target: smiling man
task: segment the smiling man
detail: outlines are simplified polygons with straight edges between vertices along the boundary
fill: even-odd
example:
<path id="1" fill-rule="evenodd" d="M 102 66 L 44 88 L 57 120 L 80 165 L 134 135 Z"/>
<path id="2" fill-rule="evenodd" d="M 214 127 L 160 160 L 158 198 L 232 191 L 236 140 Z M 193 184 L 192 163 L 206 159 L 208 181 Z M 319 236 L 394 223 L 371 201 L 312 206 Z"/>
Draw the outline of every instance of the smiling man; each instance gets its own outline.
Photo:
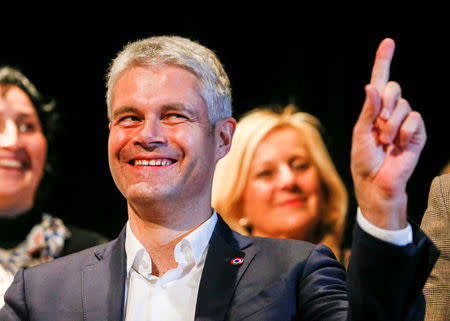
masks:
<path id="1" fill-rule="evenodd" d="M 235 124 L 234 119 L 221 120 L 215 127 L 218 133 L 213 133 L 209 122 L 207 105 L 199 90 L 201 85 L 198 79 L 192 72 L 177 66 L 167 66 L 156 68 L 141 67 L 137 66 L 123 72 L 115 85 L 111 103 L 112 115 L 110 124 L 109 151 L 109 161 L 112 175 L 118 188 L 129 202 L 130 224 L 136 224 L 135 218 L 140 213 L 146 213 L 145 218 L 155 220 L 155 204 L 162 205 L 156 212 L 161 214 L 163 225 L 169 224 L 189 225 L 188 230 L 199 224 L 210 215 L 210 195 L 211 185 L 210 178 L 214 171 L 216 161 L 226 154 Z M 198 208 L 207 208 L 207 213 L 199 214 L 199 219 L 194 219 Z M 181 213 L 176 219 L 163 214 L 168 212 Z M 185 210 L 191 211 L 192 215 L 181 215 Z M 180 201 L 172 202 L 175 198 Z"/>
<path id="2" fill-rule="evenodd" d="M 389 38 L 379 48 L 370 85 L 366 86 L 367 98 L 354 131 L 352 151 L 352 171 L 358 203 L 360 208 L 348 274 L 327 247 L 298 241 L 243 236 L 231 230 L 211 206 L 211 186 L 216 162 L 229 151 L 236 122 L 231 116 L 231 92 L 227 75 L 213 52 L 193 41 L 178 37 L 155 37 L 128 44 L 114 60 L 108 75 L 107 101 L 110 133 L 108 147 L 109 165 L 116 185 L 127 200 L 128 222 L 116 240 L 44 265 L 19 271 L 5 297 L 5 306 L 0 312 L 1 320 L 326 320 L 423 320 L 424 306 L 421 290 L 439 251 L 417 227 L 409 225 L 406 218 L 406 183 L 415 167 L 426 138 L 422 119 L 401 96 L 399 84 L 387 82 L 394 44 Z"/>
<path id="3" fill-rule="evenodd" d="M 152 275 L 163 275 L 168 270 L 177 266 L 173 252 L 176 243 L 187 233 L 211 217 L 211 180 L 216 162 L 228 151 L 236 121 L 231 118 L 220 120 L 213 128 L 209 121 L 207 106 L 200 89 L 202 85 L 197 77 L 190 71 L 178 66 L 147 67 L 135 66 L 122 73 L 115 84 L 111 99 L 111 114 L 109 145 L 109 162 L 112 175 L 117 186 L 128 201 L 129 225 L 134 234 L 151 255 Z"/>

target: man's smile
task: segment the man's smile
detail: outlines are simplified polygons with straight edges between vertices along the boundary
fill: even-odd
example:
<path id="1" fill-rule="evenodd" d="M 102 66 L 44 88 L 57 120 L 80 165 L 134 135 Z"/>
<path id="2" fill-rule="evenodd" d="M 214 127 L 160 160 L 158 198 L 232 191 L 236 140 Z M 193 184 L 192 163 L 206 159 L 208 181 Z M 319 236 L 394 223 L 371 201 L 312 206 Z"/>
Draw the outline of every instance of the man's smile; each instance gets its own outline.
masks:
<path id="1" fill-rule="evenodd" d="M 172 159 L 153 159 L 149 160 L 143 159 L 137 159 L 130 162 L 130 164 L 134 166 L 169 166 L 175 163 L 176 161 Z"/>

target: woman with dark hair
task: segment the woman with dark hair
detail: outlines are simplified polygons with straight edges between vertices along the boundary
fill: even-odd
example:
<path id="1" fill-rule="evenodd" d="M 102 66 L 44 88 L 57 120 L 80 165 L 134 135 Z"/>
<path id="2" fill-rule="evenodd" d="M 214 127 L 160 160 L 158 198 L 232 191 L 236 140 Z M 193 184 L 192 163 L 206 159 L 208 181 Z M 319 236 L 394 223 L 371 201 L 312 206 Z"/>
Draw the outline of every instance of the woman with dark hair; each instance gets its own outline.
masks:
<path id="1" fill-rule="evenodd" d="M 4 292 L 11 282 L 14 275 L 20 268 L 24 268 L 52 260 L 58 257 L 78 251 L 108 241 L 101 234 L 71 226 L 66 226 L 61 219 L 55 217 L 45 212 L 40 201 L 39 187 L 45 172 L 50 170 L 47 157 L 47 148 L 48 142 L 52 137 L 57 124 L 57 116 L 54 102 L 47 102 L 33 84 L 19 70 L 9 67 L 0 67 L 0 74 L 0 306 L 2 306 Z"/>

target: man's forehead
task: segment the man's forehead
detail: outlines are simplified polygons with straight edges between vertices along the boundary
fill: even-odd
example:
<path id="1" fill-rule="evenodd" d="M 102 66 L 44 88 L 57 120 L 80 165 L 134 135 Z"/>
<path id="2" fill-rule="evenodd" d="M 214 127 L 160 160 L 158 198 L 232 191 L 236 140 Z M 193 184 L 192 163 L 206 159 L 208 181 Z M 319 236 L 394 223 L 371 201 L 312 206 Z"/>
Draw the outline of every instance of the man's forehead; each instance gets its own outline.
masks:
<path id="1" fill-rule="evenodd" d="M 161 64 L 161 65 L 144 66 L 140 65 L 133 66 L 123 71 L 117 80 L 116 84 L 124 80 L 129 81 L 136 80 L 138 84 L 152 85 L 168 85 L 172 84 L 177 85 L 184 81 L 189 81 L 193 83 L 200 83 L 199 77 L 193 72 L 183 67 L 176 65 Z"/>
<path id="2" fill-rule="evenodd" d="M 157 105 L 163 108 L 180 109 L 184 109 L 192 111 L 196 109 L 203 109 L 207 113 L 207 105 L 200 89 L 200 83 L 198 77 L 190 71 L 184 68 L 173 65 L 164 65 L 157 67 L 135 66 L 125 71 L 119 78 L 113 91 L 112 100 L 112 115 L 114 116 L 119 109 L 136 104 L 141 105 Z"/>

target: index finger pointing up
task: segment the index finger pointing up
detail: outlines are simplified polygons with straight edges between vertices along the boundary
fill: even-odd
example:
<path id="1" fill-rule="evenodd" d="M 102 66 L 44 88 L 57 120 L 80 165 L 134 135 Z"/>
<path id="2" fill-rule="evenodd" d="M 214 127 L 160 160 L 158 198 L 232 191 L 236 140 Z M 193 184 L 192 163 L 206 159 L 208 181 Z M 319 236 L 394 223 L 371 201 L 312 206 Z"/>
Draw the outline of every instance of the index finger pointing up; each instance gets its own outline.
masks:
<path id="1" fill-rule="evenodd" d="M 395 47 L 395 42 L 389 38 L 385 38 L 380 44 L 377 50 L 376 56 L 372 72 L 370 84 L 374 85 L 377 90 L 381 93 L 389 79 L 390 67 L 391 61 L 394 53 Z"/>

